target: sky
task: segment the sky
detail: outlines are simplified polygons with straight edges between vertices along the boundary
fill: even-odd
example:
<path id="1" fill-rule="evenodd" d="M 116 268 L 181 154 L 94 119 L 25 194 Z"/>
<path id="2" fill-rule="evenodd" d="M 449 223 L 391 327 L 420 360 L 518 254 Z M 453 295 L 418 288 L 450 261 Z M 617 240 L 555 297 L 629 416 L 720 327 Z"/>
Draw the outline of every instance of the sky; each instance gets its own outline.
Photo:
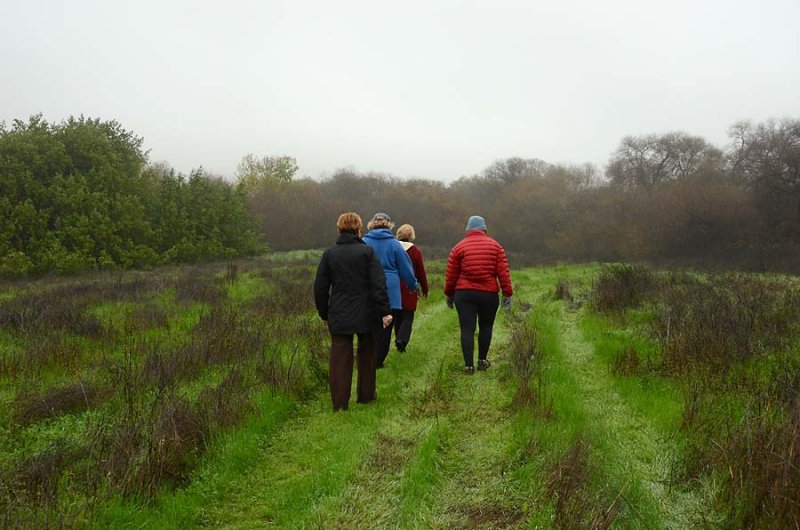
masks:
<path id="1" fill-rule="evenodd" d="M 167 0 L 0 0 L 0 121 L 10 122 L 40 113 L 51 122 L 78 115 L 115 121 L 142 138 L 152 162 L 164 161 L 183 173 L 200 166 L 212 174 L 232 176 L 243 155 L 295 157 L 303 177 L 324 178 L 341 168 L 447 181 L 480 172 L 496 160 L 516 156 L 567 164 L 594 163 L 602 168 L 624 136 L 679 131 L 701 136 L 721 147 L 728 143 L 727 129 L 737 121 L 800 116 L 800 0 L 678 0 L 426 1 L 274 0 L 179 1 Z"/>

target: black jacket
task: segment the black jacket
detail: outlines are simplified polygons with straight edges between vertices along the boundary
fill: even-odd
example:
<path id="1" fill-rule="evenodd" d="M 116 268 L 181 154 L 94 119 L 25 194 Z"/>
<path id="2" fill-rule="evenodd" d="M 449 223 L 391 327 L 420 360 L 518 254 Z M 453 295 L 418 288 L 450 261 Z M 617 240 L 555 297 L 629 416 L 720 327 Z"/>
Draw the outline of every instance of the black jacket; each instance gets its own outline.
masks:
<path id="1" fill-rule="evenodd" d="M 325 251 L 318 266 L 314 287 L 315 304 L 320 317 L 328 322 L 330 333 L 335 334 L 346 334 L 371 332 L 381 327 L 381 316 L 391 314 L 384 271 L 373 249 L 352 233 L 342 233 L 334 246 Z"/>

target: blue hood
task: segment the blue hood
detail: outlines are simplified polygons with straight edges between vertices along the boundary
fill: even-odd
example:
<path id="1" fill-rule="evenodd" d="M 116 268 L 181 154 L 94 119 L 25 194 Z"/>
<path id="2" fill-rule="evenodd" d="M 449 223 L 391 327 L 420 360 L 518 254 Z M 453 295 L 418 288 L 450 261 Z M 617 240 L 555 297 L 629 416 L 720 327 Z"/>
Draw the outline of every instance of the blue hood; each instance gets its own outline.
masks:
<path id="1" fill-rule="evenodd" d="M 364 237 L 372 238 L 377 239 L 389 239 L 394 237 L 390 229 L 384 228 L 380 228 L 378 229 L 374 229 L 368 232 Z"/>

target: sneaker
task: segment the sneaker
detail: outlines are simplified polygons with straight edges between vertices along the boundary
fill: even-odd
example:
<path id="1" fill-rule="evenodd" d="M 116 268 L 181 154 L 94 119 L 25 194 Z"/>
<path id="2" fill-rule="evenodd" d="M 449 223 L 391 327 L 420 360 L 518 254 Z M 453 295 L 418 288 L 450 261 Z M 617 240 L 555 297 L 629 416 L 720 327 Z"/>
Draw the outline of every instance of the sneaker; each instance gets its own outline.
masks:
<path id="1" fill-rule="evenodd" d="M 475 368 L 472 366 L 466 366 L 464 370 L 465 375 L 474 375 L 475 372 Z"/>
<path id="2" fill-rule="evenodd" d="M 487 370 L 491 365 L 490 361 L 487 359 L 479 359 L 477 369 L 483 371 Z"/>

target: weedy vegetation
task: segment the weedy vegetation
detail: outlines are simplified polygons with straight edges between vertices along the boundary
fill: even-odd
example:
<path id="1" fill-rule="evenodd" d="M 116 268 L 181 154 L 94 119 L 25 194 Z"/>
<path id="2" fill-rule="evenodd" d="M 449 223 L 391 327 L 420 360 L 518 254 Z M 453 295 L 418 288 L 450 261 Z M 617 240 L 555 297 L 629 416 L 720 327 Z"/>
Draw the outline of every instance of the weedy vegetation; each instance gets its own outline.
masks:
<path id="1" fill-rule="evenodd" d="M 314 262 L 309 258 L 288 264 L 264 258 L 148 272 L 130 272 L 37 280 L 15 289 L 15 295 L 0 299 L 0 426 L 0 523 L 3 528 L 54 528 L 80 526 L 90 521 L 95 509 L 114 497 L 147 504 L 161 492 L 185 485 L 215 439 L 253 415 L 255 398 L 264 392 L 302 398 L 322 387 L 325 377 L 324 329 L 314 319 L 309 280 Z"/>
<path id="2" fill-rule="evenodd" d="M 800 355 L 798 351 L 800 335 L 800 286 L 794 279 L 735 274 L 659 274 L 640 267 L 624 265 L 604 269 L 593 288 L 593 311 L 611 316 L 608 327 L 620 326 L 619 314 L 625 314 L 633 333 L 654 345 L 655 357 L 642 356 L 633 345 L 622 348 L 613 361 L 612 372 L 621 376 L 665 376 L 684 390 L 684 406 L 679 427 L 680 437 L 671 479 L 683 488 L 707 479 L 719 484 L 716 496 L 724 517 L 720 525 L 733 528 L 797 528 L 800 522 Z"/>
<path id="3" fill-rule="evenodd" d="M 432 260 L 428 267 L 432 300 L 422 303 L 411 352 L 391 354 L 389 367 L 379 372 L 378 402 L 332 415 L 325 390 L 328 334 L 314 314 L 310 288 L 318 253 L 295 253 L 142 272 L 111 272 L 10 284 L 0 297 L 0 524 L 4 528 L 61 528 L 130 525 L 160 527 L 247 525 L 317 526 L 551 528 L 798 528 L 800 513 L 800 282 L 788 277 L 655 271 L 639 265 L 565 266 L 515 271 L 515 307 L 498 317 L 490 370 L 464 377 L 458 347 L 456 313 L 445 308 L 441 292 L 444 263 Z"/>

